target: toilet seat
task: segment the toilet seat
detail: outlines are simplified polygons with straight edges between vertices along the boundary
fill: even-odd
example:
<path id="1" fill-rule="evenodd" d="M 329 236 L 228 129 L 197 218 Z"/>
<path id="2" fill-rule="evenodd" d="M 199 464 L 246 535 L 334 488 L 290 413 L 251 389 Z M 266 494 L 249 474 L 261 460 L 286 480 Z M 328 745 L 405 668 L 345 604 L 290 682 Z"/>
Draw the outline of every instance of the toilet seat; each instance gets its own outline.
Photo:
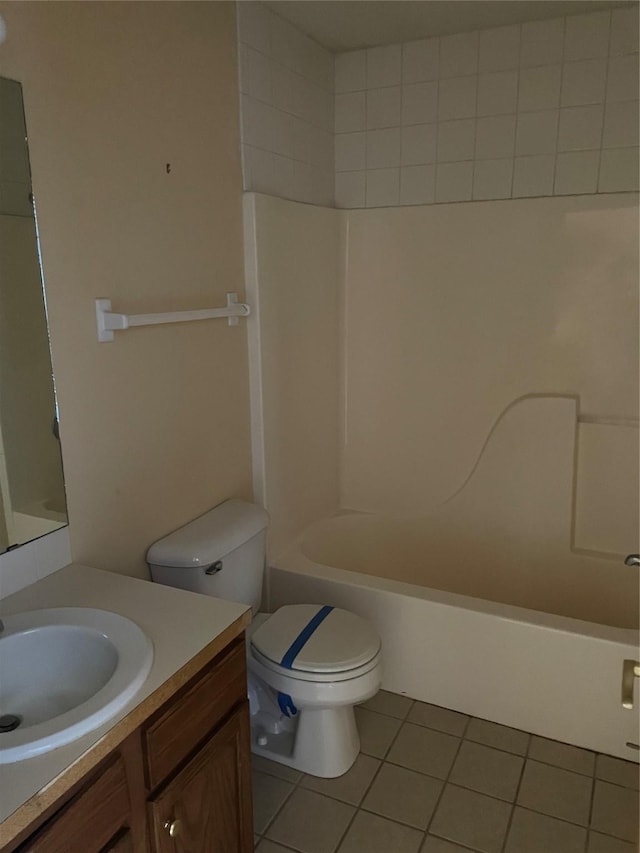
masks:
<path id="1" fill-rule="evenodd" d="M 377 664 L 381 643 L 374 629 L 361 617 L 340 608 L 322 608 L 317 605 L 288 605 L 281 608 L 261 622 L 251 634 L 251 648 L 256 658 L 267 668 L 296 679 L 314 681 L 348 680 L 367 672 Z"/>

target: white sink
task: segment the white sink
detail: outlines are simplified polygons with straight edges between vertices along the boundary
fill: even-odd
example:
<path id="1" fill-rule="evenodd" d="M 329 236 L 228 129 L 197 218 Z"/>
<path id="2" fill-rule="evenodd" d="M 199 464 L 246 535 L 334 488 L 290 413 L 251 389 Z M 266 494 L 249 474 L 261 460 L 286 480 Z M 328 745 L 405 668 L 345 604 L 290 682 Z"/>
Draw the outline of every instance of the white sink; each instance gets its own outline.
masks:
<path id="1" fill-rule="evenodd" d="M 18 723 L 17 728 L 0 731 L 0 764 L 14 762 L 46 752 L 73 741 L 112 718 L 124 707 L 145 681 L 153 660 L 153 645 L 141 629 L 129 619 L 112 612 L 87 608 L 56 608 L 28 612 L 3 617 L 4 629 L 0 634 L 0 729 Z"/>

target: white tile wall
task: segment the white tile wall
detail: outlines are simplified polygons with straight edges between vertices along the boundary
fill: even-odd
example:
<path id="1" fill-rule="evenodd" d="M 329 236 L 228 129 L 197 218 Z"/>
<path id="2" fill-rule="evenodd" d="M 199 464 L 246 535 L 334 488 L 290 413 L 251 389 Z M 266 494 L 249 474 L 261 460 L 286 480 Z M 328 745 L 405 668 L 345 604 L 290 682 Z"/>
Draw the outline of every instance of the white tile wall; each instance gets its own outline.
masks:
<path id="1" fill-rule="evenodd" d="M 268 193 L 308 203 L 331 205 L 334 200 L 334 68 L 331 54 L 261 3 L 244 0 L 237 4 L 241 105 L 240 109 L 244 189 Z M 355 95 L 361 111 L 346 103 L 339 125 L 342 132 L 364 128 L 365 94 L 360 92 Z M 344 67 L 357 64 L 357 57 L 345 59 Z M 361 77 L 359 88 L 364 88 L 365 77 Z"/>
<path id="2" fill-rule="evenodd" d="M 244 187 L 316 204 L 356 207 L 597 192 L 638 191 L 638 7 L 628 7 L 384 46 L 331 55 L 261 3 L 244 0 L 238 6 Z"/>
<path id="3" fill-rule="evenodd" d="M 339 54 L 335 60 L 335 206 L 351 207 L 602 192 L 638 190 L 638 8 L 628 7 Z"/>

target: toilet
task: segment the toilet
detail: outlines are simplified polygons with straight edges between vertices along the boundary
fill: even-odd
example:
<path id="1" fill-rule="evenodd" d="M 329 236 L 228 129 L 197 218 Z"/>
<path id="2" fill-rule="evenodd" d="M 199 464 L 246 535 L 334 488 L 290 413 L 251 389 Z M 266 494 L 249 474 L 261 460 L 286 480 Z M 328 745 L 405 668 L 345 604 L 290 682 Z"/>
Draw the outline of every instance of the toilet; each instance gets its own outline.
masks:
<path id="1" fill-rule="evenodd" d="M 247 632 L 248 697 L 250 705 L 252 752 L 311 775 L 328 778 L 340 776 L 350 768 L 358 755 L 360 744 L 353 707 L 373 696 L 381 686 L 381 641 L 373 627 L 360 616 L 337 607 L 303 604 L 283 606 L 271 614 L 260 612 L 265 561 L 266 532 L 270 516 L 258 505 L 235 499 L 227 501 L 153 544 L 146 554 L 153 582 L 251 605 L 254 619 Z"/>

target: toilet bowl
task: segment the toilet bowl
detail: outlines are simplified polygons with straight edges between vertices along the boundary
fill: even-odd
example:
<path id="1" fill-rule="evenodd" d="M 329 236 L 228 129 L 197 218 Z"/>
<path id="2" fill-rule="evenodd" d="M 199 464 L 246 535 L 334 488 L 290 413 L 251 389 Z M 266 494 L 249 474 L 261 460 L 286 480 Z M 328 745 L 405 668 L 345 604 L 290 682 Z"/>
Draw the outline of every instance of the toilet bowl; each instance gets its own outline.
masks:
<path id="1" fill-rule="evenodd" d="M 342 775 L 352 766 L 360 746 L 353 707 L 376 694 L 381 684 L 381 642 L 373 627 L 360 616 L 340 608 L 313 604 L 287 605 L 270 614 L 260 611 L 268 514 L 262 508 L 240 500 L 229 500 L 152 545 L 146 554 L 153 581 L 250 605 L 254 619 L 247 632 L 247 661 L 252 749 L 255 753 L 311 775 L 330 778 Z"/>
<path id="2" fill-rule="evenodd" d="M 311 605 L 290 605 L 270 614 L 258 613 L 249 630 L 247 650 L 252 748 L 255 753 L 310 774 L 328 778 L 342 775 L 351 767 L 359 752 L 360 744 L 353 707 L 376 694 L 381 684 L 381 650 L 379 638 L 366 621 L 348 611 Z M 287 654 L 308 625 L 323 611 L 328 611 L 319 626 L 312 631 L 295 656 Z"/>

